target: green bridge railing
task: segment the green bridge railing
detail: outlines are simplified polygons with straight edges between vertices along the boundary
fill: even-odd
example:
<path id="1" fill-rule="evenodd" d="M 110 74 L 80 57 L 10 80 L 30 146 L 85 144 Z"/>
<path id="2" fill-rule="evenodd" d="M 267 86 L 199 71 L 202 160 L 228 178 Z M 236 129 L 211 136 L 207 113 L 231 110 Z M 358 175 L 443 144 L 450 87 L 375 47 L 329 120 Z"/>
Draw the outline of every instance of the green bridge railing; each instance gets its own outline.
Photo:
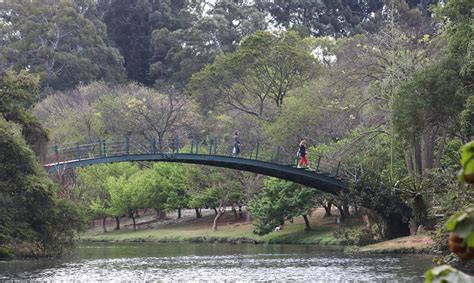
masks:
<path id="1" fill-rule="evenodd" d="M 49 146 L 43 164 L 47 166 L 74 161 L 107 157 L 148 154 L 175 153 L 214 156 L 232 156 L 233 142 L 229 140 L 215 138 L 202 141 L 198 141 L 190 139 L 186 140 L 177 140 L 167 141 L 165 146 L 160 147 L 158 142 L 154 139 L 148 140 L 133 139 L 126 137 L 119 140 L 100 140 L 90 143 L 82 143 L 56 144 Z M 296 152 L 296 147 L 289 150 L 280 146 L 274 146 L 264 143 L 257 142 L 250 144 L 243 144 L 241 147 L 241 153 L 236 157 L 241 158 L 261 161 L 288 166 L 296 167 L 297 163 Z M 309 170 L 319 174 L 327 175 L 341 179 L 347 177 L 348 170 L 341 162 L 329 157 L 319 156 L 314 160 L 311 161 Z"/>

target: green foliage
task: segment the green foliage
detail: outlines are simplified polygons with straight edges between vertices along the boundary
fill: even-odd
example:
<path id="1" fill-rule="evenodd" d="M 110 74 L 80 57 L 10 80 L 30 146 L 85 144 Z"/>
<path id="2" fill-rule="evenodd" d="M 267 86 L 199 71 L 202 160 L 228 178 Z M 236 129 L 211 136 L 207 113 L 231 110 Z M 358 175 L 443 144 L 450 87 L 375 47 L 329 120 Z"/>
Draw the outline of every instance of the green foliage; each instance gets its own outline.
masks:
<path id="1" fill-rule="evenodd" d="M 151 28 L 149 16 L 152 10 L 151 4 L 149 0 L 132 1 L 134 2 L 117 0 L 111 2 L 104 16 L 104 21 L 107 25 L 107 31 L 110 38 L 119 49 L 124 59 L 124 65 L 128 78 L 143 83 L 151 84 L 147 75 L 149 69 L 150 51 L 150 40 Z"/>
<path id="2" fill-rule="evenodd" d="M 26 110 L 37 100 L 39 80 L 39 76 L 30 75 L 25 69 L 18 73 L 11 70 L 1 74 L 0 87 L 0 113 L 5 120 L 25 125 L 33 118 Z"/>
<path id="3" fill-rule="evenodd" d="M 417 225 L 425 225 L 428 218 L 428 214 L 426 202 L 422 196 L 421 194 L 417 194 L 413 199 L 411 205 L 412 211 L 412 215 L 413 219 Z"/>
<path id="4" fill-rule="evenodd" d="M 474 202 L 474 191 L 470 189 L 466 184 L 459 183 L 456 177 L 455 171 L 451 170 L 437 170 L 433 171 L 429 171 L 424 177 L 429 178 L 432 185 L 426 188 L 427 192 L 431 192 L 433 195 L 433 203 L 429 213 L 432 215 L 445 215 L 444 220 L 447 220 L 447 218 L 462 209 L 468 206 Z"/>
<path id="5" fill-rule="evenodd" d="M 355 228 L 350 228 L 348 229 L 344 228 L 340 231 L 335 232 L 336 238 L 340 238 L 341 244 L 346 245 L 350 245 L 365 246 L 376 242 L 375 238 L 377 234 L 372 229 L 365 227 L 357 227 Z"/>
<path id="6" fill-rule="evenodd" d="M 22 1 L 22 3 L 13 5 L 12 16 L 4 34 L 8 38 L 4 54 L 8 62 L 14 69 L 19 70 L 27 68 L 32 72 L 41 76 L 43 87 L 57 89 L 65 89 L 73 87 L 81 82 L 85 83 L 95 80 L 121 81 L 123 77 L 123 60 L 118 51 L 109 45 L 104 24 L 97 17 L 95 10 L 95 5 L 91 0 L 88 4 L 88 9 L 81 11 L 73 1 L 48 1 L 38 2 Z"/>
<path id="7" fill-rule="evenodd" d="M 145 189 L 148 180 L 144 179 L 140 174 L 134 174 L 127 178 L 127 176 L 113 177 L 109 176 L 106 180 L 106 184 L 110 195 L 110 209 L 113 213 L 113 215 L 127 215 L 134 219 L 136 211 L 144 206 L 146 199 Z"/>
<path id="8" fill-rule="evenodd" d="M 474 184 L 474 141 L 471 141 L 463 146 L 461 149 L 461 160 L 462 170 L 459 174 L 460 178 L 460 180 L 471 184 Z"/>
<path id="9" fill-rule="evenodd" d="M 451 251 L 456 253 L 461 259 L 461 260 L 472 259 L 472 253 L 474 245 L 474 207 L 472 207 L 474 196 L 471 190 L 464 190 L 464 194 L 461 198 L 463 210 L 452 215 L 447 222 L 445 226 L 441 228 L 436 240 L 437 246 L 442 247 L 446 253 L 446 242 L 447 233 L 442 229 L 444 228 L 448 231 L 453 232 L 450 236 L 450 242 L 449 247 Z M 442 266 L 426 271 L 426 282 L 444 282 L 448 280 L 472 281 L 473 278 L 466 275 L 459 271 L 448 266 Z M 461 148 L 461 164 L 465 171 L 470 164 L 473 156 L 472 150 L 473 141 Z M 468 176 L 470 175 L 461 171 L 461 176 Z M 470 179 L 465 177 L 461 179 Z M 460 239 L 460 243 L 456 242 Z"/>
<path id="10" fill-rule="evenodd" d="M 218 57 L 213 64 L 207 66 L 194 75 L 187 89 L 198 102 L 204 114 L 218 106 L 229 106 L 243 113 L 263 119 L 271 119 L 275 118 L 274 110 L 280 111 L 288 92 L 304 84 L 315 76 L 320 66 L 317 60 L 310 52 L 308 45 L 294 32 L 275 34 L 267 32 L 258 32 L 245 38 L 236 52 L 224 54 Z"/>
<path id="11" fill-rule="evenodd" d="M 0 216 L 0 246 L 12 247 L 19 246 L 27 246 L 27 255 L 52 255 L 60 253 L 71 244 L 75 232 L 81 229 L 82 220 L 79 211 L 70 202 L 57 198 L 57 188 L 48 180 L 44 171 L 37 161 L 33 153 L 23 140 L 14 135 L 3 120 L 0 120 Z"/>
<path id="12" fill-rule="evenodd" d="M 258 196 L 259 197 L 249 205 L 249 210 L 258 221 L 255 225 L 254 233 L 261 235 L 268 234 L 277 226 L 283 223 L 284 220 L 299 216 L 308 214 L 310 210 L 314 205 L 314 199 L 317 193 L 314 189 L 302 187 L 294 183 L 275 179 L 266 180 L 264 188 Z"/>
<path id="13" fill-rule="evenodd" d="M 13 250 L 10 249 L 5 247 L 0 246 L 0 260 L 9 259 L 13 256 L 14 253 Z"/>
<path id="14" fill-rule="evenodd" d="M 349 194 L 349 198 L 352 202 L 352 204 L 369 209 L 376 213 L 382 219 L 383 223 L 386 227 L 384 237 L 388 239 L 409 235 L 408 225 L 408 221 L 411 215 L 410 209 L 401 198 L 399 194 L 393 192 L 390 182 L 385 178 L 371 171 L 364 171 L 361 177 L 355 183 Z"/>
<path id="15" fill-rule="evenodd" d="M 394 106 L 394 127 L 396 132 L 407 142 L 412 143 L 433 126 L 441 126 L 446 125 L 461 112 L 464 101 L 463 97 L 456 92 L 456 87 L 459 82 L 457 73 L 448 66 L 440 65 L 420 71 L 407 83 L 401 87 L 395 99 Z"/>
<path id="16" fill-rule="evenodd" d="M 453 232 L 461 238 L 464 239 L 464 243 L 465 243 L 467 247 L 474 247 L 474 207 L 471 207 L 459 212 L 452 216 L 450 218 L 446 224 L 446 228 L 449 232 Z"/>
<path id="17" fill-rule="evenodd" d="M 474 278 L 470 276 L 447 265 L 442 265 L 428 270 L 425 274 L 425 283 L 437 283 L 458 282 L 471 282 Z"/>
<path id="18" fill-rule="evenodd" d="M 124 214 L 124 212 L 113 207 L 112 208 L 110 188 L 108 185 L 108 178 L 118 178 L 122 177 L 127 179 L 139 171 L 139 166 L 129 163 L 117 163 L 115 164 L 109 164 L 97 165 L 83 168 L 78 171 L 78 182 L 77 191 L 81 193 L 81 204 L 89 213 L 89 217 L 93 218 L 95 217 L 120 216 Z"/>
<path id="19" fill-rule="evenodd" d="M 464 110 L 461 113 L 461 125 L 463 134 L 469 139 L 474 137 L 474 95 L 473 97 L 472 95 L 468 97 L 464 106 Z"/>
<path id="20" fill-rule="evenodd" d="M 275 22 L 280 25 L 287 28 L 291 27 L 292 29 L 297 30 L 304 34 L 316 36 L 328 35 L 333 36 L 342 36 L 362 31 L 367 28 L 369 29 L 376 22 L 380 16 L 380 10 L 384 2 L 382 1 L 338 1 L 325 0 L 321 1 L 257 1 L 258 5 L 270 13 Z M 371 15 L 373 12 L 376 17 Z"/>
<path id="21" fill-rule="evenodd" d="M 42 156 L 48 137 L 46 132 L 39 123 L 39 121 L 28 110 L 38 100 L 39 77 L 31 74 L 27 71 L 23 70 L 18 73 L 14 71 L 10 70 L 1 74 L 0 85 L 0 114 L 5 120 L 19 124 L 22 130 L 22 136 L 35 152 L 38 156 Z"/>
<path id="22" fill-rule="evenodd" d="M 161 88 L 165 86 L 172 86 L 180 89 L 184 88 L 191 78 L 192 74 L 197 72 L 207 64 L 211 64 L 218 53 L 225 52 L 234 52 L 242 38 L 266 27 L 265 14 L 257 10 L 255 6 L 244 1 L 219 0 L 208 6 L 206 13 L 199 17 L 189 14 L 189 3 L 186 11 L 181 5 L 179 9 L 166 9 L 165 11 L 170 11 L 176 18 L 180 20 L 179 25 L 175 25 L 156 28 L 152 33 L 151 37 L 152 57 L 150 69 L 151 76 L 156 80 L 156 85 Z M 187 1 L 168 1 L 178 6 Z"/>
<path id="23" fill-rule="evenodd" d="M 468 93 L 472 93 L 472 84 L 474 65 L 474 58 L 472 52 L 474 43 L 472 39 L 473 37 L 472 22 L 474 7 L 474 3 L 469 0 L 450 0 L 443 6 L 438 7 L 438 14 L 447 18 L 447 30 L 450 53 L 450 59 L 454 61 L 458 64 L 459 72 L 464 80 L 466 88 L 462 90 Z"/>
<path id="24" fill-rule="evenodd" d="M 140 174 L 140 178 L 144 179 L 143 189 L 144 189 L 146 196 L 146 200 L 144 204 L 148 207 L 151 207 L 157 210 L 172 210 L 187 207 L 188 201 L 188 196 L 186 192 L 186 185 L 187 177 L 185 169 L 183 165 L 162 163 L 164 164 L 153 164 L 151 167 Z"/>

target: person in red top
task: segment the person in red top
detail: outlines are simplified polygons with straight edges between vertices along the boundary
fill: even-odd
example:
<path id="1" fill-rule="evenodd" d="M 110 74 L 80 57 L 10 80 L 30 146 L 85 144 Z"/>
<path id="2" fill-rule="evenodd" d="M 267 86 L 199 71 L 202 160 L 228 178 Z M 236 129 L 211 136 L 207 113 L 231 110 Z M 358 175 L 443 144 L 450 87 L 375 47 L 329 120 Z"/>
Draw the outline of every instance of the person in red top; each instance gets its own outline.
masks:
<path id="1" fill-rule="evenodd" d="M 307 147 L 305 138 L 304 140 L 303 138 L 299 144 L 299 148 L 298 152 L 300 157 L 297 168 L 304 168 L 308 167 L 308 161 L 306 156 L 307 152 Z"/>

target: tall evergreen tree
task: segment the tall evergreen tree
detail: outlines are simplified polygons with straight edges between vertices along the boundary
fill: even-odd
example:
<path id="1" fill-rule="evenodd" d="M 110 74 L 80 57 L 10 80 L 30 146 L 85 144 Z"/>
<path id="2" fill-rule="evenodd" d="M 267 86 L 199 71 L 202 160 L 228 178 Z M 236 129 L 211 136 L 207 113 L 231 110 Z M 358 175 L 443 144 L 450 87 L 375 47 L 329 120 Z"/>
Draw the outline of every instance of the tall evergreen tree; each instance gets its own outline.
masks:
<path id="1" fill-rule="evenodd" d="M 41 1 L 37 2 L 25 1 L 16 2 L 11 8 L 4 18 L 9 23 L 2 26 L 5 44 L 4 53 L 8 67 L 12 67 L 17 70 L 28 68 L 33 73 L 40 73 L 43 88 L 62 89 L 70 88 L 80 83 L 85 83 L 95 80 L 119 81 L 123 80 L 123 60 L 118 51 L 109 44 L 107 37 L 105 26 L 98 17 L 94 2 L 88 0 L 80 1 Z"/>

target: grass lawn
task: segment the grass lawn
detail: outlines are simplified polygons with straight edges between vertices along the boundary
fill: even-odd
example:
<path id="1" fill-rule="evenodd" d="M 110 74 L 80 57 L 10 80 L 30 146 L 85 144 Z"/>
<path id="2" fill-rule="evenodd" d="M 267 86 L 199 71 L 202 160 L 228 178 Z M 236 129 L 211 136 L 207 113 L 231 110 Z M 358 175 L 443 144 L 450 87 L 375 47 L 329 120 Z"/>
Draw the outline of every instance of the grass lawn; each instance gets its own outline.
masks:
<path id="1" fill-rule="evenodd" d="M 267 243 L 292 244 L 310 244 L 333 245 L 338 244 L 338 239 L 334 237 L 334 233 L 338 228 L 334 218 L 323 218 L 323 210 L 317 209 L 313 213 L 310 219 L 312 230 L 305 231 L 302 217 L 295 218 L 293 222 L 287 221 L 282 230 L 268 234 L 264 236 L 258 236 L 252 232 L 254 227 L 252 224 L 243 220 L 236 220 L 231 212 L 228 212 L 219 220 L 218 231 L 214 232 L 211 230 L 213 218 L 213 215 L 207 215 L 199 219 L 194 219 L 190 218 L 180 223 L 163 225 L 158 225 L 143 227 L 134 232 L 128 223 L 123 230 L 104 233 L 98 228 L 92 229 L 81 235 L 79 240 L 84 241 L 106 241 L 117 242 L 139 241 L 162 242 L 244 242 Z M 362 225 L 362 220 L 354 219 L 347 224 L 353 226 Z"/>

